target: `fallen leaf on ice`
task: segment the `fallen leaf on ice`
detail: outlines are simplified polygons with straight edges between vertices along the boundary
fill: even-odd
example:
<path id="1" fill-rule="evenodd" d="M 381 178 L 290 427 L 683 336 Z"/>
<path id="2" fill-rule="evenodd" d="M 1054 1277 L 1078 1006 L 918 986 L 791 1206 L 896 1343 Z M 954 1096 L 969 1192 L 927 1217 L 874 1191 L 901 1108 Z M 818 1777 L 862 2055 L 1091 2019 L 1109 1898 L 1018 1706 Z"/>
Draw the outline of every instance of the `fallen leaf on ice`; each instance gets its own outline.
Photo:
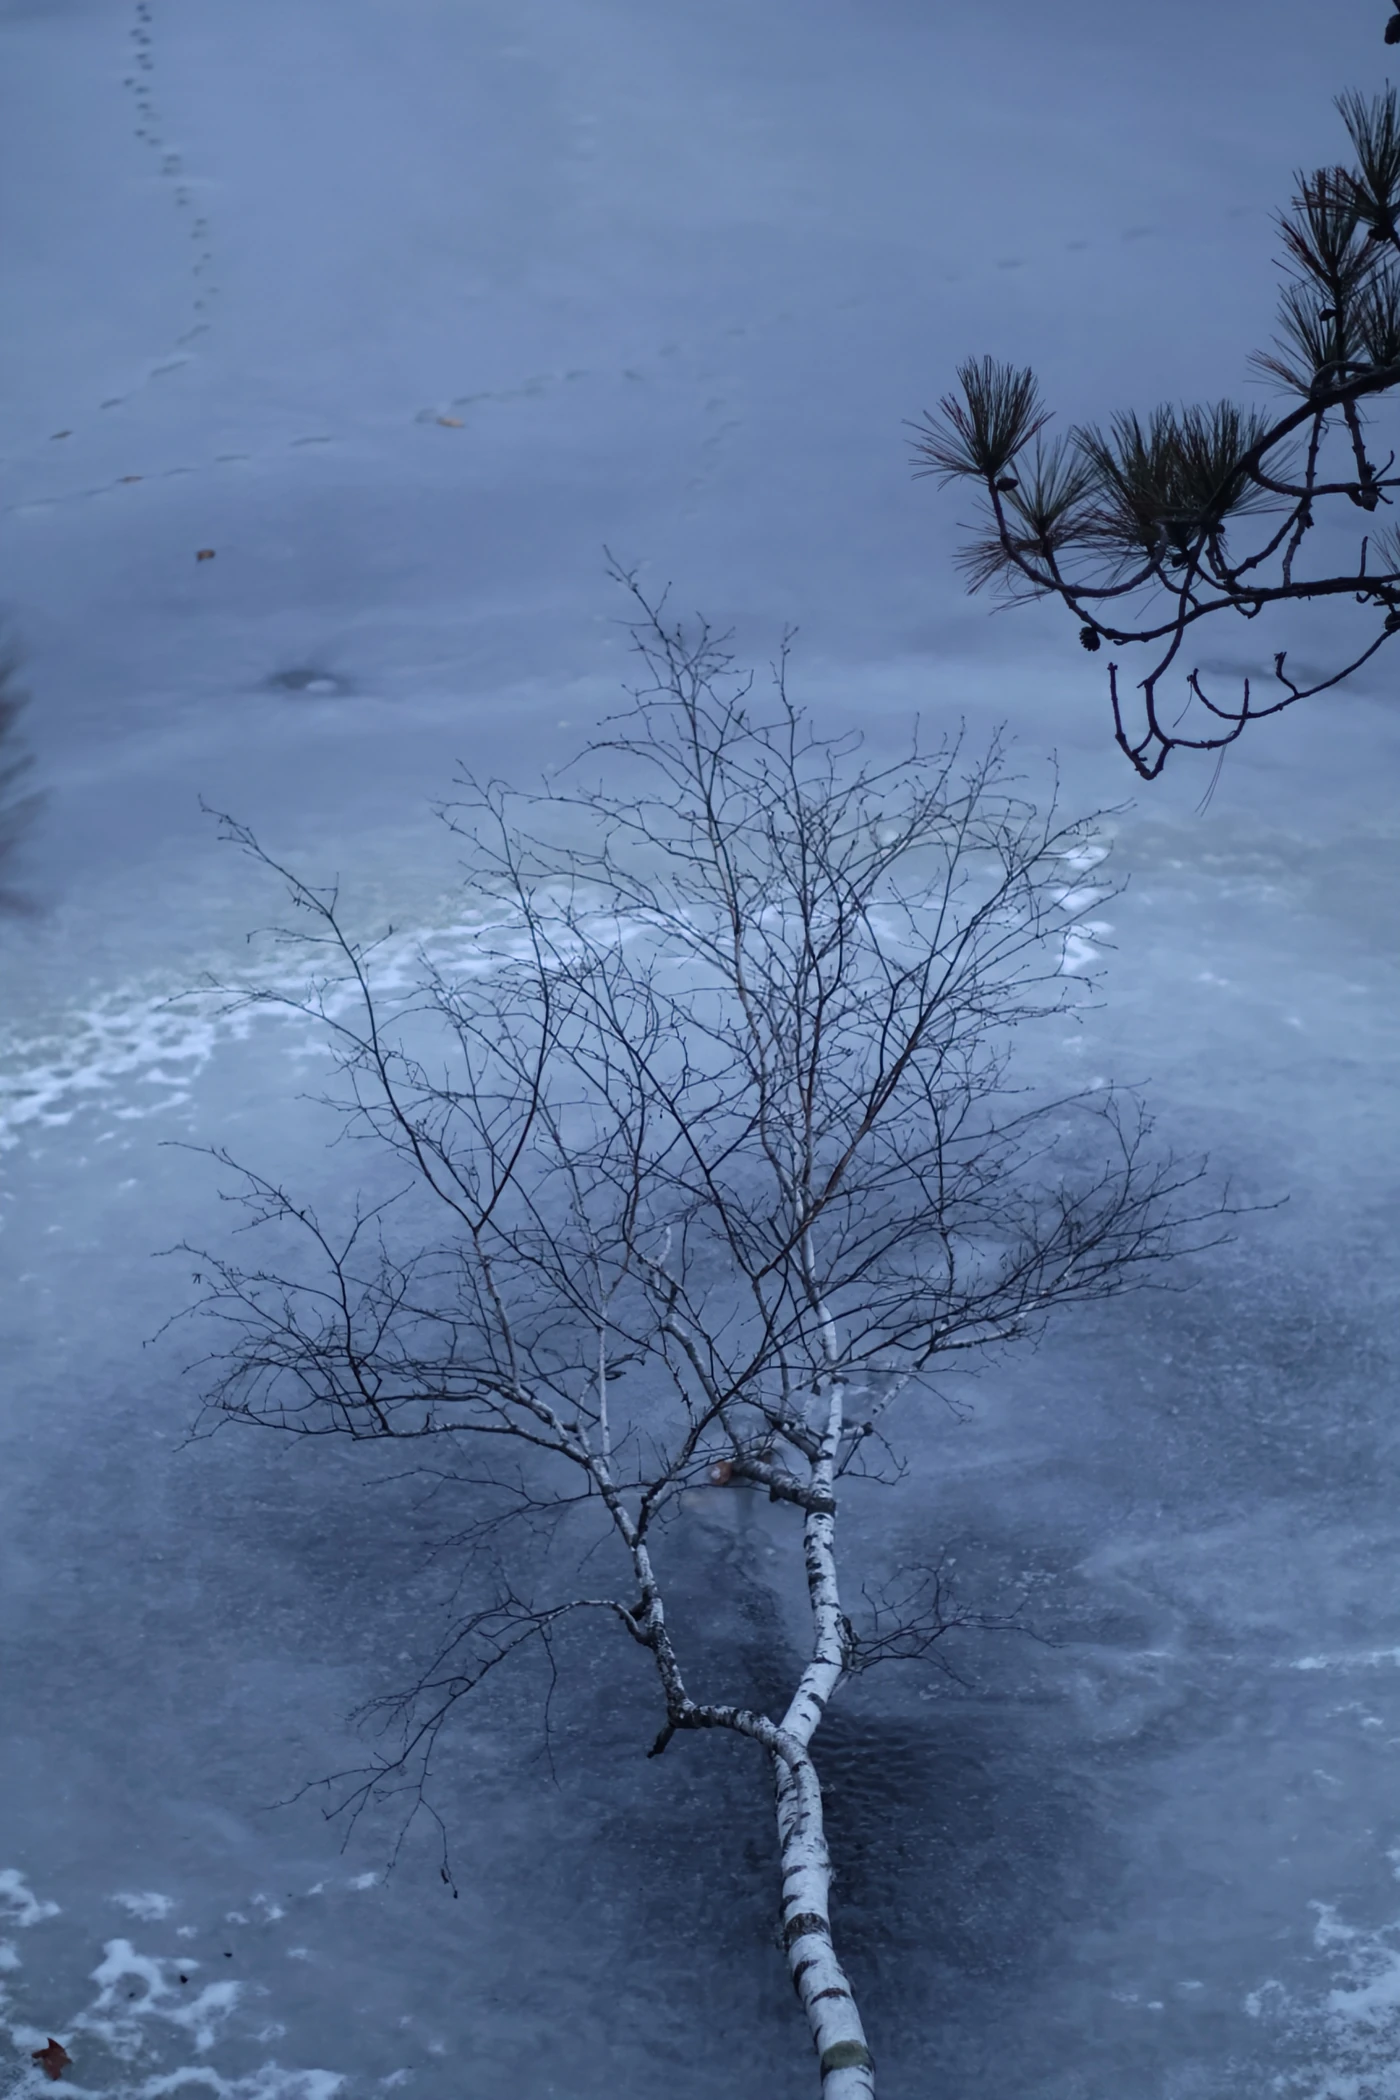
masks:
<path id="1" fill-rule="evenodd" d="M 72 2059 L 60 2043 L 50 2036 L 44 2048 L 31 2052 L 32 2060 L 39 2065 L 50 2080 L 58 2080 L 64 2069 L 71 2064 Z"/>

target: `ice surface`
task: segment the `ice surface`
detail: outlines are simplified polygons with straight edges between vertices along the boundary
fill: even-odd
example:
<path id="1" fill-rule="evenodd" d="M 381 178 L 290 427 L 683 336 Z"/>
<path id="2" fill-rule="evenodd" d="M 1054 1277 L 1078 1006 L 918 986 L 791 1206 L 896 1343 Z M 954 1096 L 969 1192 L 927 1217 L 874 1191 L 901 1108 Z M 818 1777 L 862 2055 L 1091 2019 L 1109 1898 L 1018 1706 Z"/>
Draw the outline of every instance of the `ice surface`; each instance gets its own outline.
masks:
<path id="1" fill-rule="evenodd" d="M 1378 12 L 1267 4 L 954 8 L 721 0 L 297 0 L 0 0 L 0 272 L 0 578 L 28 684 L 42 811 L 24 870 L 36 911 L 0 925 L 0 1135 L 7 1278 L 0 1415 L 0 1976 L 1 2089 L 41 2089 L 30 2049 L 61 2038 L 80 2094 L 319 2100 L 400 2089 L 428 2100 L 708 2100 L 719 2089 L 802 2095 L 812 2079 L 777 1949 L 765 1775 L 732 1745 L 691 1742 L 648 1764 L 652 1705 L 625 1659 L 567 1655 L 553 1768 L 538 1753 L 537 1684 L 502 1687 L 453 1742 L 439 1794 L 461 1896 L 445 1891 L 426 1837 L 385 1876 L 386 1832 L 343 1835 L 301 1786 L 361 1754 L 342 1721 L 430 1642 L 451 1573 L 424 1561 L 451 1518 L 331 1453 L 188 1439 L 198 1336 L 147 1341 L 185 1298 L 184 1268 L 151 1254 L 222 1230 L 209 1145 L 277 1170 L 334 1208 L 352 1166 L 313 1101 L 327 1070 L 307 1025 L 184 994 L 291 968 L 261 937 L 280 902 L 198 807 L 229 809 L 310 880 L 334 880 L 399 984 L 421 944 L 465 967 L 480 901 L 456 893 L 452 842 L 424 816 L 462 763 L 528 784 L 615 705 L 628 658 L 603 546 L 712 617 L 761 668 L 795 622 L 794 691 L 887 751 L 915 717 L 980 739 L 1008 720 L 1032 790 L 1104 814 L 1064 880 L 1089 911 L 1063 961 L 1104 988 L 1030 1050 L 1034 1078 L 1143 1080 L 1171 1143 L 1207 1147 L 1258 1212 L 1185 1292 L 1070 1321 L 976 1387 L 973 1419 L 910 1422 L 907 1484 L 850 1512 L 852 1550 L 918 1554 L 949 1540 L 977 1598 L 1029 1582 L 1049 1644 L 965 1641 L 958 1681 L 871 1679 L 837 1706 L 826 1741 L 842 1930 L 889 2091 L 1032 2100 L 1375 2100 L 1400 2091 L 1394 1848 L 1400 1844 L 1400 1542 L 1395 1527 L 1399 759 L 1387 671 L 1233 751 L 1207 809 L 1208 766 L 1137 793 L 1109 753 L 1101 682 L 1048 611 L 990 619 L 949 570 L 959 506 L 909 478 L 901 421 L 931 405 L 969 352 L 1030 359 L 1066 417 L 1235 388 L 1272 322 L 1270 219 L 1297 166 L 1338 153 L 1331 91 L 1382 77 Z M 727 1644 L 732 1691 L 760 1697 L 793 1600 L 747 1580 L 778 1517 L 724 1505 L 677 1576 L 680 1617 Z"/>

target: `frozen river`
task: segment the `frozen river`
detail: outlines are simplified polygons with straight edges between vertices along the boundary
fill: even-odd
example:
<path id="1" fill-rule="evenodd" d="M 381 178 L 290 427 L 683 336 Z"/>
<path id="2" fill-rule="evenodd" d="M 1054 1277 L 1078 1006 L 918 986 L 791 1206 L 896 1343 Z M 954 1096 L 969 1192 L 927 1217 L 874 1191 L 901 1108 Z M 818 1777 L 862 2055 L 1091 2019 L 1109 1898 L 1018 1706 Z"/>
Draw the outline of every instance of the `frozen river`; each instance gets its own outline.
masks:
<path id="1" fill-rule="evenodd" d="M 957 503 L 910 479 L 901 421 L 930 406 L 971 351 L 1032 360 L 1069 416 L 1238 387 L 1273 306 L 1270 221 L 1297 165 L 1337 155 L 1331 92 L 1380 84 L 1380 9 L 1267 4 L 951 8 L 854 0 L 393 0 L 1 0 L 0 592 L 33 696 L 26 732 L 44 800 L 25 864 L 35 912 L 0 923 L 5 1378 L 0 1386 L 0 2083 L 43 2085 L 28 2052 L 65 2035 L 82 2093 L 212 2091 L 228 2100 L 546 2100 L 806 2094 L 814 2081 L 778 1950 L 766 1775 L 732 1743 L 690 1739 L 651 1765 L 645 1685 L 578 1665 L 548 1770 L 526 1680 L 483 1702 L 440 1779 L 462 1896 L 447 1896 L 426 1840 L 386 1880 L 379 1834 L 341 1838 L 299 1786 L 355 1755 L 343 1718 L 429 1636 L 440 1588 L 422 1558 L 436 1520 L 341 1457 L 234 1436 L 189 1446 L 197 1335 L 149 1340 L 186 1298 L 186 1266 L 156 1252 L 224 1229 L 209 1144 L 333 1192 L 347 1171 L 302 1095 L 321 1068 L 290 1023 L 238 1027 L 174 998 L 207 971 L 237 976 L 277 901 L 198 806 L 231 809 L 307 876 L 341 875 L 357 925 L 450 928 L 454 858 L 426 813 L 461 762 L 526 781 L 589 733 L 627 669 L 603 547 L 711 615 L 760 666 L 796 623 L 793 687 L 823 722 L 890 748 L 913 719 L 1015 729 L 1032 781 L 1055 749 L 1069 809 L 1102 807 L 1126 893 L 1105 907 L 1103 1006 L 1035 1047 L 1038 1071 L 1144 1081 L 1167 1140 L 1206 1151 L 1260 1212 L 1176 1294 L 1073 1317 L 982 1380 L 971 1421 L 910 1424 L 911 1479 L 851 1523 L 957 1552 L 971 1590 L 1033 1579 L 1041 1641 L 965 1637 L 956 1682 L 909 1673 L 849 1690 L 827 1733 L 840 1929 L 889 2094 L 964 2100 L 1383 2100 L 1400 2095 L 1400 1449 L 1395 1336 L 1400 739 L 1384 657 L 1370 686 L 1265 729 L 1231 755 L 1214 796 L 1187 762 L 1141 791 L 1110 751 L 1103 691 L 1061 621 L 962 600 L 950 567 Z M 759 1695 L 774 1598 L 735 1583 L 742 1511 L 720 1497 L 688 1580 L 732 1629 Z"/>

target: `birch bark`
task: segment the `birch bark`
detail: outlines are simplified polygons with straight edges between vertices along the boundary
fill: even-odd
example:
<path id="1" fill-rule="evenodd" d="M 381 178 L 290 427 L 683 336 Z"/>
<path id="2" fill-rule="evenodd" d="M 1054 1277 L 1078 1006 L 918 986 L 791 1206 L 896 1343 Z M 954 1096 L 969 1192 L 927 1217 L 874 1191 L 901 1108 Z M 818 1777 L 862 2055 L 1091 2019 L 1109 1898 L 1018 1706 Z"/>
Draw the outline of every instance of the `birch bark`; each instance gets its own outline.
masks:
<path id="1" fill-rule="evenodd" d="M 841 1609 L 835 1550 L 835 1515 L 830 1507 L 808 1511 L 804 1529 L 804 1559 L 813 1620 L 813 1651 L 780 1726 L 783 1750 L 774 1754 L 776 1808 L 781 1860 L 783 1939 L 793 1983 L 808 2020 L 819 2061 L 823 2100 L 873 2100 L 874 2065 L 852 1989 L 834 1947 L 830 1919 L 831 1864 L 825 1836 L 821 1786 L 808 1747 L 846 1668 L 847 1625 Z M 833 1379 L 821 1447 L 812 1468 L 812 1485 L 828 1503 L 834 1499 L 835 1469 L 844 1419 L 844 1387 Z"/>

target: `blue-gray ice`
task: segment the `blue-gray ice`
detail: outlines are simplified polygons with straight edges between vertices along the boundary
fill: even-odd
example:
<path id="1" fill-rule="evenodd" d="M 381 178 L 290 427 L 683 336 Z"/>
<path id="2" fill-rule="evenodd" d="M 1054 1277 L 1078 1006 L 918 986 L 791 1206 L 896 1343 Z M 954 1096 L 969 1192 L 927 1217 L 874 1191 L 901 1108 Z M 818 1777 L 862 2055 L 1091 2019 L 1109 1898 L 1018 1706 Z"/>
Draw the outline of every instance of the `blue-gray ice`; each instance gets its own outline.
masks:
<path id="1" fill-rule="evenodd" d="M 157 1248 L 222 1230 L 210 1144 L 334 1197 L 354 1163 L 323 1150 L 316 1052 L 296 1029 L 167 1003 L 205 971 L 236 975 L 277 900 L 213 835 L 198 798 L 234 812 L 307 875 L 340 875 L 359 925 L 451 926 L 453 856 L 425 813 L 460 761 L 527 782 L 612 704 L 627 661 L 603 547 L 723 625 L 760 665 L 795 622 L 797 695 L 886 748 L 912 720 L 1014 725 L 1032 780 L 1056 750 L 1069 808 L 1126 803 L 1100 825 L 1130 886 L 1096 921 L 1105 1003 L 1036 1046 L 1037 1071 L 1145 1081 L 1169 1140 L 1210 1153 L 1262 1212 L 1177 1295 L 1074 1318 L 982 1382 L 972 1421 L 910 1423 L 911 1482 L 870 1517 L 921 1549 L 952 1538 L 971 1587 L 1035 1578 L 1037 1623 L 1056 1643 L 965 1641 L 961 1683 L 894 1676 L 847 1696 L 827 1739 L 843 1937 L 890 2093 L 973 2100 L 1218 2100 L 1279 2089 L 1313 2100 L 1400 2096 L 1400 1545 L 1396 1515 L 1400 766 L 1392 668 L 1241 745 L 1202 815 L 1208 768 L 1139 791 L 1111 752 L 1101 681 L 1049 610 L 990 616 L 951 573 L 958 502 L 910 479 L 902 420 L 930 407 L 968 353 L 1031 360 L 1067 417 L 1237 389 L 1272 320 L 1271 222 L 1295 169 L 1341 153 L 1333 92 L 1381 85 L 1383 0 L 935 5 L 925 0 L 0 0 L 0 595 L 35 698 L 27 729 L 45 802 L 26 861 L 35 914 L 2 925 L 5 1300 L 0 1421 L 0 2085 L 41 2086 L 29 2051 L 62 2037 L 84 2093 L 211 2091 L 224 2099 L 629 2100 L 807 2092 L 812 2074 L 777 1950 L 766 1776 L 735 1744 L 686 1741 L 649 1766 L 646 1687 L 598 1663 L 566 1687 L 550 1777 L 527 1682 L 482 1705 L 440 1775 L 462 1896 L 449 1898 L 424 1841 L 386 1882 L 374 1832 L 345 1851 L 300 1783 L 356 1755 L 345 1712 L 396 1679 L 432 1628 L 441 1586 L 421 1554 L 438 1521 L 340 1456 L 235 1436 L 188 1448 L 193 1336 L 142 1346 L 187 1291 Z M 742 1540 L 718 1514 L 700 1549 L 743 1669 L 759 1674 L 777 1602 L 724 1587 Z"/>

